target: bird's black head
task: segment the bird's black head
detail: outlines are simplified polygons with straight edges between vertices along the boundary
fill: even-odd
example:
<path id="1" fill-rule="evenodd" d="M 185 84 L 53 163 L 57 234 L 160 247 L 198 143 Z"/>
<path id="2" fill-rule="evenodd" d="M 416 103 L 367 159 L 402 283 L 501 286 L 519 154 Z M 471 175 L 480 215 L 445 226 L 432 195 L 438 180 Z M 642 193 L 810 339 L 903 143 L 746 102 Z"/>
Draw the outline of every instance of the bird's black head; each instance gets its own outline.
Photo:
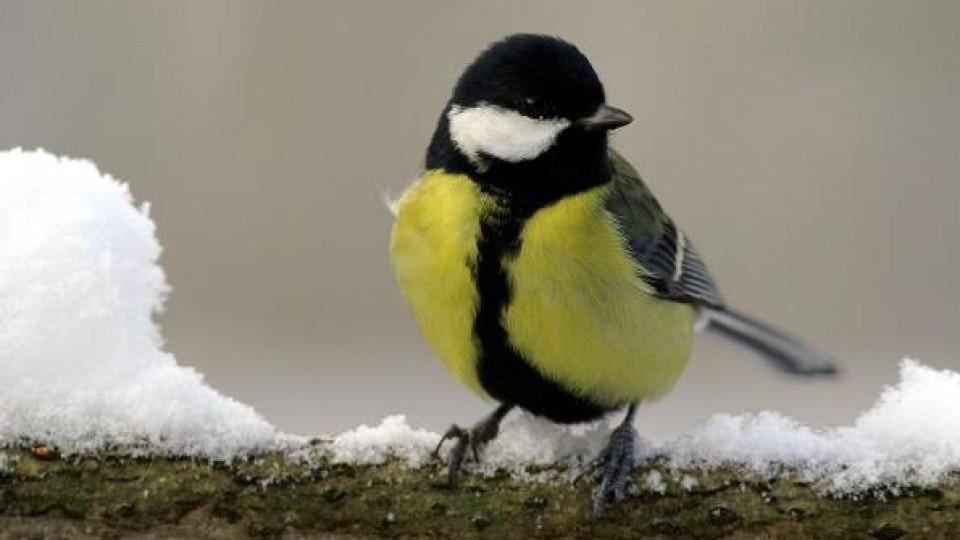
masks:
<path id="1" fill-rule="evenodd" d="M 575 46 L 559 39 L 541 35 L 517 34 L 491 45 L 466 69 L 454 89 L 452 103 L 462 108 L 487 105 L 513 111 L 533 119 L 562 119 L 570 121 L 591 115 L 604 101 L 604 89 L 596 73 L 587 59 Z"/>
<path id="2" fill-rule="evenodd" d="M 516 34 L 492 44 L 464 71 L 441 118 L 428 151 L 427 167 L 468 174 L 483 186 L 508 194 L 527 192 L 550 198 L 607 182 L 607 131 L 628 124 L 632 119 L 627 113 L 606 105 L 603 86 L 587 58 L 573 45 L 557 38 L 542 35 Z"/>

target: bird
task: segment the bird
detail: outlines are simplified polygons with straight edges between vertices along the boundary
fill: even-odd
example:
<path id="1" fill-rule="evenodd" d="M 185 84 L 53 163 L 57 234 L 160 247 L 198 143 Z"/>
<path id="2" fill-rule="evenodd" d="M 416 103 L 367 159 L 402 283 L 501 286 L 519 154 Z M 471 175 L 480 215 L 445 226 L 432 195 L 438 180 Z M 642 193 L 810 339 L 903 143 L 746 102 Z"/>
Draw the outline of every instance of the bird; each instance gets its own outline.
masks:
<path id="1" fill-rule="evenodd" d="M 477 460 L 483 447 L 498 435 L 501 421 L 515 407 L 560 424 L 591 422 L 625 410 L 604 451 L 593 462 L 602 475 L 592 503 L 596 515 L 626 494 L 637 459 L 639 436 L 634 424 L 639 404 L 661 398 L 672 390 L 690 358 L 695 327 L 701 326 L 751 350 L 780 370 L 795 375 L 829 375 L 838 371 L 833 358 L 815 351 L 785 332 L 729 307 L 690 238 L 668 216 L 634 167 L 609 145 L 609 132 L 632 123 L 631 114 L 607 104 L 604 87 L 587 57 L 574 45 L 554 35 L 512 34 L 489 45 L 464 69 L 442 111 L 426 151 L 422 174 L 397 199 L 389 249 L 396 280 L 428 345 L 458 381 L 496 404 L 494 411 L 467 429 L 454 424 L 442 437 L 436 453 L 451 439 L 447 475 L 452 484 L 461 474 L 468 452 Z"/>

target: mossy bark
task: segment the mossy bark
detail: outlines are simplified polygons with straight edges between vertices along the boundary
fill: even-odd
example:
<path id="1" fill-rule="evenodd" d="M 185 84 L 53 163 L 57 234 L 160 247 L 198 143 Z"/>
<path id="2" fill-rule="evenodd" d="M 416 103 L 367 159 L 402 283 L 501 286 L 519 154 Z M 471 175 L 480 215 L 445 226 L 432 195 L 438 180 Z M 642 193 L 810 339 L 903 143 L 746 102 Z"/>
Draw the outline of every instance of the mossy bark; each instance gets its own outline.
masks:
<path id="1" fill-rule="evenodd" d="M 6 466 L 0 466 L 0 538 L 239 538 L 250 537 L 321 538 L 390 537 L 473 538 L 721 538 L 960 538 L 960 487 L 953 481 L 935 489 L 910 489 L 852 500 L 824 497 L 808 485 L 785 479 L 760 479 L 732 470 L 668 472 L 658 463 L 648 464 L 636 473 L 637 490 L 598 519 L 590 515 L 590 501 L 595 481 L 526 483 L 504 474 L 490 477 L 467 475 L 456 489 L 444 485 L 442 468 L 434 464 L 414 471 L 394 462 L 373 466 L 336 465 L 321 459 L 310 465 L 291 461 L 279 455 L 266 455 L 230 463 L 175 457 L 133 457 L 123 452 L 106 452 L 87 457 L 39 456 L 27 449 L 7 451 Z"/>

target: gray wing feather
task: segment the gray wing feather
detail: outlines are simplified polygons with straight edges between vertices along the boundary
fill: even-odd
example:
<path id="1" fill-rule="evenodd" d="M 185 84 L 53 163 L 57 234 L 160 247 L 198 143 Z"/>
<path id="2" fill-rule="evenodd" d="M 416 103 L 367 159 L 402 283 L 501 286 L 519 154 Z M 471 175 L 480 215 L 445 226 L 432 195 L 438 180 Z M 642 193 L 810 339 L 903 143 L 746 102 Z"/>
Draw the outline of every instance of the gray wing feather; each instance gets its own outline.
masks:
<path id="1" fill-rule="evenodd" d="M 642 270 L 642 278 L 651 285 L 659 298 L 696 305 L 707 329 L 753 351 L 777 369 L 795 375 L 829 375 L 837 372 L 832 358 L 814 351 L 795 339 L 767 324 L 726 308 L 715 282 L 692 243 L 662 209 L 634 168 L 614 151 L 610 151 L 610 163 L 612 179 L 606 207 L 618 224 L 631 254 Z"/>
<path id="2" fill-rule="evenodd" d="M 652 286 L 658 296 L 670 300 L 700 305 L 721 306 L 724 302 L 714 281 L 693 244 L 662 209 L 635 169 L 612 149 L 610 158 L 612 181 L 606 207 L 619 225 L 632 255 L 643 271 L 643 279 Z"/>

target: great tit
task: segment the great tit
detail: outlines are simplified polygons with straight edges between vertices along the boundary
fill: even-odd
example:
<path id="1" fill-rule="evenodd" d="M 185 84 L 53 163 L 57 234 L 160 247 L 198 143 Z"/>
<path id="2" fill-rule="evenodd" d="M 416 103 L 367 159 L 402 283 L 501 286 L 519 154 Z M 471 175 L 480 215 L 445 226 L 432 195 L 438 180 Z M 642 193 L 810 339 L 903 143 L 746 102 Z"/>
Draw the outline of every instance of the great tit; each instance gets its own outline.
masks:
<path id="1" fill-rule="evenodd" d="M 457 379 L 474 391 L 500 404 L 492 413 L 469 429 L 451 426 L 443 440 L 456 439 L 449 458 L 449 480 L 456 481 L 468 449 L 474 454 L 497 435 L 500 421 L 514 406 L 558 423 L 588 422 L 625 408 L 627 413 L 597 461 L 603 469 L 593 511 L 600 512 L 611 498 L 622 498 L 634 466 L 638 436 L 633 424 L 638 402 L 664 396 L 671 390 L 687 364 L 696 322 L 750 349 L 784 372 L 805 375 L 834 373 L 834 362 L 774 328 L 727 307 L 695 246 L 662 209 L 635 169 L 608 145 L 608 131 L 630 124 L 632 115 L 606 104 L 604 88 L 589 61 L 573 44 L 549 35 L 517 34 L 492 44 L 465 69 L 442 113 L 427 150 L 423 175 L 397 200 L 390 250 L 396 277 L 428 344 Z"/>

